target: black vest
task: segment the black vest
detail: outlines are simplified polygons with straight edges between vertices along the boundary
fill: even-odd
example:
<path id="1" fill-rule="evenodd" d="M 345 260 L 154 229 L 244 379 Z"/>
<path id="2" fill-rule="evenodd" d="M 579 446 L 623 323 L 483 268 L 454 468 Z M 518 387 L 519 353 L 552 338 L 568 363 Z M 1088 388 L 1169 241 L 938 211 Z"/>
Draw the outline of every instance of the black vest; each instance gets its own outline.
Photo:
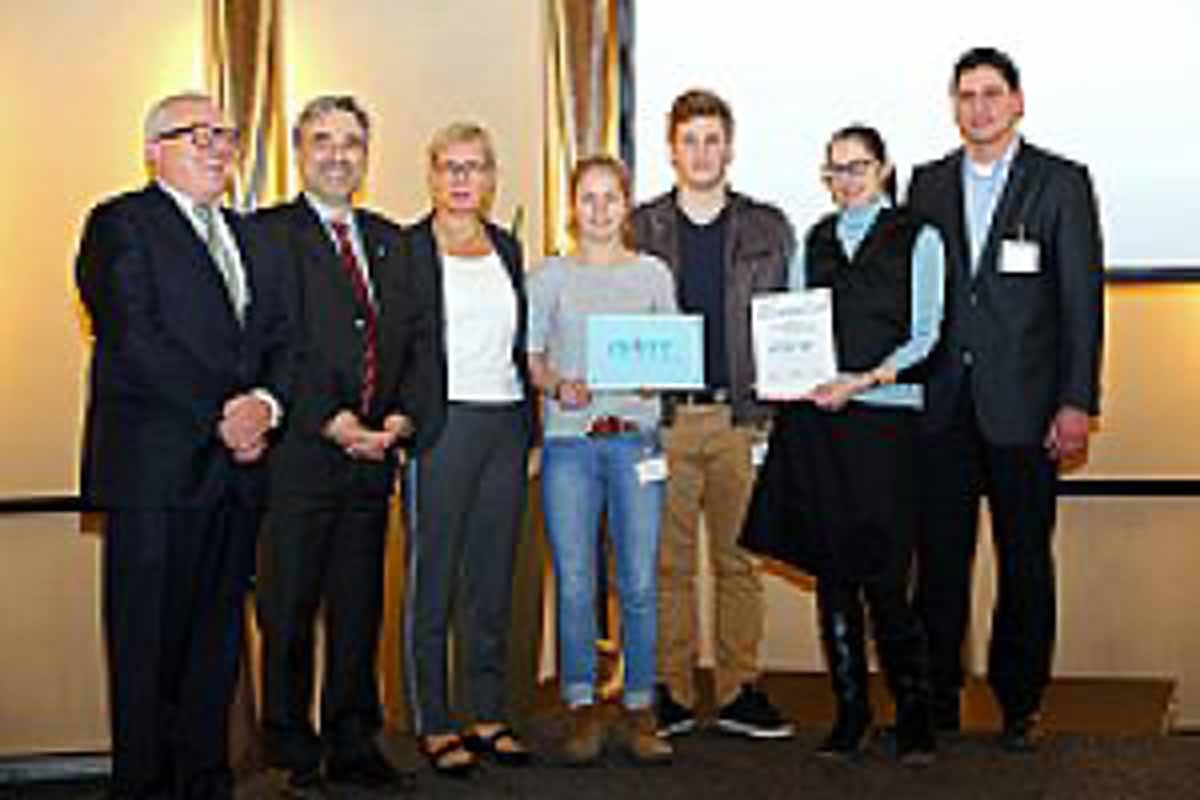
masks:
<path id="1" fill-rule="evenodd" d="M 806 242 L 806 284 L 808 288 L 832 288 L 834 336 L 839 371 L 860 373 L 874 368 L 911 336 L 911 282 L 913 248 L 922 224 L 905 209 L 883 208 L 851 260 L 847 258 L 836 232 L 837 214 L 827 216 L 810 229 Z M 909 368 L 898 376 L 898 382 L 920 382 L 921 376 Z"/>

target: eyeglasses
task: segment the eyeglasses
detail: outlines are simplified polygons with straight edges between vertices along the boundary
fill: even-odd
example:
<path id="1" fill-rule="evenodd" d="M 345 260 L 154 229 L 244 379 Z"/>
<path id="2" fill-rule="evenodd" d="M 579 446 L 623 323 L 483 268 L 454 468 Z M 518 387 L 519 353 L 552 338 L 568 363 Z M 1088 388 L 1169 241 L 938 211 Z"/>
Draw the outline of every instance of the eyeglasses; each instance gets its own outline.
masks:
<path id="1" fill-rule="evenodd" d="M 187 137 L 197 149 L 207 149 L 214 146 L 228 148 L 237 146 L 240 140 L 240 132 L 236 127 L 228 126 L 216 126 L 206 123 L 194 123 L 169 129 L 160 133 L 155 137 L 157 141 L 162 141 Z"/>
<path id="2" fill-rule="evenodd" d="M 877 159 L 856 159 L 843 163 L 828 162 L 821 168 L 821 176 L 826 182 L 831 182 L 838 178 L 851 178 L 860 179 L 866 176 L 870 168 L 877 163 Z"/>
<path id="3" fill-rule="evenodd" d="M 444 176 L 471 178 L 478 176 L 490 171 L 491 165 L 483 161 L 476 160 L 462 161 L 455 161 L 447 160 L 438 162 L 435 169 Z"/>

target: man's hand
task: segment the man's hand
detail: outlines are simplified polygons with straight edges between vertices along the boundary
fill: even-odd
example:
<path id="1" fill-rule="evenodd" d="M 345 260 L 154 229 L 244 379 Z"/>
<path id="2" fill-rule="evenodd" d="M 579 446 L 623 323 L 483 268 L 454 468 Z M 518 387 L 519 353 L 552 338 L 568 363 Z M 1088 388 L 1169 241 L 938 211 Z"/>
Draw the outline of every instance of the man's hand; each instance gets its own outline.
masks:
<path id="1" fill-rule="evenodd" d="M 263 399 L 251 393 L 244 393 L 230 398 L 224 405 L 222 418 L 218 425 L 218 433 L 225 446 L 236 454 L 240 452 L 248 453 L 266 448 L 266 435 L 270 428 L 271 418 L 271 406 Z M 255 460 L 262 455 L 260 451 L 250 460 Z"/>
<path id="2" fill-rule="evenodd" d="M 383 430 L 393 435 L 396 440 L 407 437 L 412 435 L 414 428 L 411 418 L 404 414 L 393 413 L 384 418 L 383 423 Z"/>
<path id="3" fill-rule="evenodd" d="M 389 430 L 375 431 L 367 428 L 352 411 L 343 410 L 336 413 L 324 427 L 324 435 L 336 444 L 349 457 L 356 460 L 381 461 L 385 458 L 387 450 L 394 444 L 399 434 Z"/>
<path id="4" fill-rule="evenodd" d="M 1051 422 L 1043 443 L 1051 459 L 1067 462 L 1079 463 L 1086 459 L 1090 432 L 1090 418 L 1087 412 L 1071 406 L 1062 406 Z"/>

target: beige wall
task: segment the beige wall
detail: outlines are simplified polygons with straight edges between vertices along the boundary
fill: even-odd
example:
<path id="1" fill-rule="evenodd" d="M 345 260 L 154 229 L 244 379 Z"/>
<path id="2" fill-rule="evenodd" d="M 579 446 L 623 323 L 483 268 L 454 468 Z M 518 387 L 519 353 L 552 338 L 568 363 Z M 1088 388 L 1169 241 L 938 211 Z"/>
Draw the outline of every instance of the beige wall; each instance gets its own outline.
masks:
<path id="1" fill-rule="evenodd" d="M 490 0 L 427 0 L 399 3 L 394 0 L 359 0 L 352 4 L 332 2 L 292 3 L 285 10 L 285 62 L 292 65 L 285 80 L 289 120 L 314 95 L 329 92 L 352 92 L 365 102 L 374 119 L 370 172 L 364 202 L 404 221 L 414 220 L 429 208 L 425 181 L 426 145 L 435 130 L 458 119 L 480 122 L 492 132 L 499 162 L 499 188 L 493 216 L 507 227 L 518 204 L 526 207 L 525 242 L 540 244 L 542 149 L 542 3 L 537 0 L 494 2 Z"/>
<path id="2" fill-rule="evenodd" d="M 23 1 L 6 5 L 0 33 L 0 93 L 6 108 L 0 119 L 0 156 L 6 188 L 0 201 L 0 376 L 0 496 L 76 492 L 78 425 L 85 350 L 75 304 L 72 265 L 83 215 L 101 197 L 146 181 L 140 152 L 141 118 L 152 99 L 200 83 L 201 5 L 194 0 L 97 4 L 88 0 Z M 105 693 L 97 590 L 98 540 L 78 533 L 79 520 L 73 515 L 0 516 L 0 703 L 0 754 L 37 751 L 86 751 L 106 748 Z"/>
<path id="3" fill-rule="evenodd" d="M 199 48 L 193 43 L 201 25 L 200 4 L 194 0 L 99 4 L 83 0 L 63 0 L 51 3 L 20 0 L 14 8 L 6 4 L 0 35 L 0 93 L 6 108 L 0 119 L 0 157 L 6 188 L 0 201 L 0 356 L 4 391 L 0 412 L 4 459 L 0 460 L 0 495 L 75 492 L 76 448 L 83 352 L 72 282 L 73 261 L 82 217 L 100 197 L 145 181 L 140 150 L 140 122 L 150 100 L 172 91 L 196 86 L 200 78 Z"/>
<path id="4" fill-rule="evenodd" d="M 71 269 L 83 215 L 98 199 L 145 182 L 140 150 L 141 122 L 147 105 L 165 94 L 201 85 L 201 0 L 171 0 L 102 4 L 81 0 L 8 4 L 0 31 L 0 88 L 7 110 L 0 118 L 0 156 L 8 190 L 0 201 L 0 450 L 0 496 L 76 492 L 78 423 L 86 352 L 79 331 Z M 526 205 L 526 241 L 541 241 L 541 2 L 476 0 L 326 2 L 283 3 L 286 57 L 291 66 L 285 77 L 289 120 L 308 97 L 323 91 L 354 92 L 371 108 L 376 126 L 367 203 L 401 219 L 415 218 L 425 207 L 424 144 L 436 128 L 462 116 L 481 121 L 495 134 L 501 173 L 496 218 L 508 224 L 518 203 Z M 105 749 L 107 740 L 99 616 L 96 538 L 80 536 L 74 515 L 0 517 L 0 707 L 0 754 Z"/>
<path id="5" fill-rule="evenodd" d="M 74 492 L 83 354 L 69 274 L 82 214 L 100 197 L 142 182 L 139 123 L 149 101 L 200 81 L 201 4 L 196 0 L 100 4 L 74 0 L 42 5 L 26 0 L 8 8 L 0 34 L 0 88 L 8 110 L 0 118 L 0 154 L 9 191 L 0 200 L 0 462 L 0 497 L 37 491 Z M 285 3 L 286 90 L 290 118 L 305 99 L 320 91 L 352 91 L 366 100 L 377 122 L 367 203 L 404 220 L 425 209 L 423 146 L 435 127 L 465 116 L 484 122 L 496 135 L 502 173 L 497 218 L 508 221 L 517 203 L 528 205 L 527 242 L 541 241 L 541 3 L 455 0 L 329 2 Z M 1057 667 L 1060 674 L 1178 675 L 1182 680 L 1181 721 L 1200 726 L 1200 641 L 1189 590 L 1200 567 L 1200 500 L 1073 499 L 1064 502 L 1059 535 L 1062 622 Z M 96 539 L 80 536 L 73 516 L 0 516 L 0 738 L 0 753 L 104 748 L 104 682 L 100 651 Z M 1200 371 L 1191 368 L 1200 350 L 1200 286 L 1111 287 L 1105 411 L 1089 476 L 1200 476 L 1200 438 L 1193 403 L 1200 394 Z M 773 668 L 820 669 L 810 594 L 779 578 L 770 578 L 764 663 Z M 987 562 L 981 564 L 976 630 L 985 631 L 991 588 Z M 975 664 L 982 664 L 982 635 L 974 637 Z"/>

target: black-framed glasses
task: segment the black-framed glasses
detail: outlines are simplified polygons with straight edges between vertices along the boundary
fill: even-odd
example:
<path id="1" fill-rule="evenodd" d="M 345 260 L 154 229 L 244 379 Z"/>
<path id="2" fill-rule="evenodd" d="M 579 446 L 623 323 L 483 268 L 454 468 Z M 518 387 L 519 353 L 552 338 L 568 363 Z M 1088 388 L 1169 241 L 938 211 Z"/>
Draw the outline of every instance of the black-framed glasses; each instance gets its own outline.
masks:
<path id="1" fill-rule="evenodd" d="M 436 170 L 443 175 L 453 177 L 460 177 L 469 179 L 486 173 L 491 170 L 491 165 L 484 161 L 478 160 L 468 160 L 462 161 L 444 160 L 437 163 Z"/>
<path id="2" fill-rule="evenodd" d="M 213 146 L 219 146 L 228 148 L 237 146 L 240 140 L 240 133 L 237 127 L 213 125 L 206 123 L 193 123 L 187 125 L 179 126 L 160 132 L 155 138 L 160 141 L 182 138 L 187 137 L 193 145 L 200 149 L 206 149 Z"/>
<path id="3" fill-rule="evenodd" d="M 865 159 L 856 159 L 842 163 L 828 162 L 821 167 L 821 176 L 826 181 L 832 181 L 838 178 L 851 178 L 860 179 L 866 176 L 871 167 L 877 163 L 877 159 L 867 158 Z"/>

